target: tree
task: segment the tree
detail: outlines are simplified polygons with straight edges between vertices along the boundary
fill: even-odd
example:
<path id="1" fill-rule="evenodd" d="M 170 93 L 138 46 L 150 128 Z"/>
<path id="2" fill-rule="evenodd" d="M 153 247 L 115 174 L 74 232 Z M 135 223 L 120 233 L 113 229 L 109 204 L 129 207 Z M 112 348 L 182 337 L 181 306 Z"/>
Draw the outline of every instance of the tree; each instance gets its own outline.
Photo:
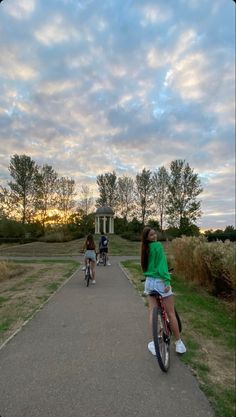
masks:
<path id="1" fill-rule="evenodd" d="M 15 154 L 10 160 L 10 164 L 9 168 L 10 174 L 14 181 L 9 182 L 10 189 L 12 190 L 15 200 L 16 208 L 19 208 L 21 215 L 21 220 L 23 224 L 31 219 L 32 215 L 33 208 L 34 190 L 35 177 L 38 168 L 35 162 L 29 156 L 23 155 L 19 155 Z"/>
<path id="2" fill-rule="evenodd" d="M 58 175 L 51 166 L 46 164 L 41 168 L 39 168 L 35 179 L 36 197 L 35 205 L 39 213 L 41 222 L 44 230 L 45 230 L 45 224 L 48 218 L 49 211 L 55 208 L 56 199 L 56 195 L 57 179 Z"/>
<path id="3" fill-rule="evenodd" d="M 118 179 L 118 199 L 119 209 L 120 213 L 125 220 L 126 223 L 129 214 L 134 208 L 134 180 L 130 177 L 124 175 Z"/>
<path id="4" fill-rule="evenodd" d="M 0 187 L 0 218 L 15 219 L 18 217 L 15 203 L 16 199 L 13 192 L 5 187 L 1 186 Z"/>
<path id="5" fill-rule="evenodd" d="M 226 226 L 226 227 L 224 231 L 224 233 L 236 233 L 236 230 L 233 225 L 230 225 Z"/>
<path id="6" fill-rule="evenodd" d="M 99 189 L 99 193 L 100 195 L 95 204 L 99 207 L 108 206 L 114 209 L 116 208 L 117 204 L 118 197 L 117 192 L 117 177 L 115 171 L 111 172 L 113 173 L 109 173 L 109 172 L 104 174 L 98 175 L 97 180 L 97 184 Z"/>
<path id="7" fill-rule="evenodd" d="M 201 184 L 197 174 L 193 172 L 188 163 L 183 160 L 173 160 L 170 165 L 169 186 L 169 198 L 167 210 L 168 222 L 171 226 L 181 227 L 181 223 L 183 223 L 183 219 L 188 219 L 189 224 L 193 223 L 201 216 L 201 212 L 200 208 L 201 202 L 196 200 L 198 196 L 202 191 Z"/>
<path id="8" fill-rule="evenodd" d="M 75 193 L 75 181 L 71 178 L 66 177 L 62 177 L 58 179 L 57 184 L 57 188 L 58 208 L 63 214 L 63 222 L 67 224 L 72 210 L 75 204 L 75 199 L 74 201 Z"/>
<path id="9" fill-rule="evenodd" d="M 165 217 L 166 210 L 168 202 L 168 198 L 169 190 L 168 186 L 169 184 L 169 176 L 167 171 L 165 167 L 163 166 L 153 173 L 153 177 L 152 179 L 153 183 L 153 187 L 154 203 L 157 211 L 160 217 L 160 227 L 161 233 L 163 230 L 163 225 Z"/>
<path id="10" fill-rule="evenodd" d="M 90 188 L 86 185 L 82 185 L 81 188 L 81 200 L 79 201 L 78 208 L 82 210 L 85 216 L 86 216 L 90 213 L 92 209 L 94 204 L 94 200 L 91 193 Z"/>
<path id="11" fill-rule="evenodd" d="M 144 168 L 141 173 L 136 175 L 136 185 L 135 189 L 136 199 L 136 205 L 137 213 L 141 219 L 143 225 L 144 225 L 147 218 L 153 211 L 151 207 L 153 202 L 153 185 L 151 177 L 152 174 L 150 170 L 147 170 Z"/>

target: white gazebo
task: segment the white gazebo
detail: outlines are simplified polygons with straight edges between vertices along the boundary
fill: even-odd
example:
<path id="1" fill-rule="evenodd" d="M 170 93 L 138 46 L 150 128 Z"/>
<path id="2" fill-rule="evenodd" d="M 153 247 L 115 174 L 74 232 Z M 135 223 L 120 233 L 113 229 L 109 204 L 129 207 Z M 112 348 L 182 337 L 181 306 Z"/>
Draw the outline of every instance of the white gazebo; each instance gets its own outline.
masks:
<path id="1" fill-rule="evenodd" d="M 110 233 L 108 234 L 113 234 L 114 232 L 114 214 L 113 210 L 109 207 L 105 206 L 106 207 L 100 207 L 96 210 L 95 217 L 95 234 L 100 234 L 101 232 L 105 234 Z"/>

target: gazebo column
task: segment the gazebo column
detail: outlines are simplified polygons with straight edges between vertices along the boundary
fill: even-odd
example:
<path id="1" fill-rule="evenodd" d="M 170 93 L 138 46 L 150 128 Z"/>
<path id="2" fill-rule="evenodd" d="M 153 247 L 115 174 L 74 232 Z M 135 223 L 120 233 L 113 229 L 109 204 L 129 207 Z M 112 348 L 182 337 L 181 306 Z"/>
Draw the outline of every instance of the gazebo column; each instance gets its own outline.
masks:
<path id="1" fill-rule="evenodd" d="M 98 216 L 97 220 L 98 218 L 98 232 L 96 233 L 100 233 L 100 216 Z"/>
<path id="2" fill-rule="evenodd" d="M 115 218 L 111 217 L 111 233 L 114 234 L 114 219 Z"/>
<path id="3" fill-rule="evenodd" d="M 106 234 L 106 218 L 104 215 L 103 220 L 103 233 Z"/>

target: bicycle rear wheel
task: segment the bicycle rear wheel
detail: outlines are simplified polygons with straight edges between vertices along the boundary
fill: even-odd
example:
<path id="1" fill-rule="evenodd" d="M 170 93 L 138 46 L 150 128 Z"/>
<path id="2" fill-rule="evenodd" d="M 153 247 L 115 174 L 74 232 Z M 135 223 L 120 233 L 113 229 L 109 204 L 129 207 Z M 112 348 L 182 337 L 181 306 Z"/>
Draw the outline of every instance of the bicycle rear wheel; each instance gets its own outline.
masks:
<path id="1" fill-rule="evenodd" d="M 170 332 L 166 327 L 163 319 L 161 310 L 158 306 L 154 306 L 152 319 L 153 335 L 154 342 L 156 354 L 157 359 L 160 367 L 163 372 L 167 372 L 169 368 L 170 364 Z"/>
<path id="2" fill-rule="evenodd" d="M 91 276 L 90 275 L 90 268 L 89 264 L 86 268 L 85 278 L 86 282 L 86 286 L 88 287 L 89 285 Z"/>

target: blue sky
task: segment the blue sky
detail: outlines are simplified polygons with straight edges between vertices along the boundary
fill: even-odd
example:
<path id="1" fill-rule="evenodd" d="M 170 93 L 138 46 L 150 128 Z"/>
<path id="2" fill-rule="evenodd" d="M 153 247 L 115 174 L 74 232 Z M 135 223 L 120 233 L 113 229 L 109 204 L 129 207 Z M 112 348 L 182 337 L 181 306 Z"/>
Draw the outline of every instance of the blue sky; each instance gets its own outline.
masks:
<path id="1" fill-rule="evenodd" d="M 27 154 L 39 164 L 49 164 L 61 175 L 73 177 L 78 185 L 86 184 L 96 192 L 96 178 L 98 174 L 115 170 L 118 176 L 125 174 L 133 177 L 145 167 L 153 171 L 164 165 L 167 169 L 173 159 L 185 159 L 201 179 L 204 191 L 201 195 L 203 216 L 197 224 L 202 228 L 224 228 L 235 223 L 235 10 L 235 3 L 231 0 L 125 0 L 52 0 L 48 1 L 24 0 L 4 0 L 0 6 L 0 184 L 9 179 L 8 165 L 13 154 Z"/>

